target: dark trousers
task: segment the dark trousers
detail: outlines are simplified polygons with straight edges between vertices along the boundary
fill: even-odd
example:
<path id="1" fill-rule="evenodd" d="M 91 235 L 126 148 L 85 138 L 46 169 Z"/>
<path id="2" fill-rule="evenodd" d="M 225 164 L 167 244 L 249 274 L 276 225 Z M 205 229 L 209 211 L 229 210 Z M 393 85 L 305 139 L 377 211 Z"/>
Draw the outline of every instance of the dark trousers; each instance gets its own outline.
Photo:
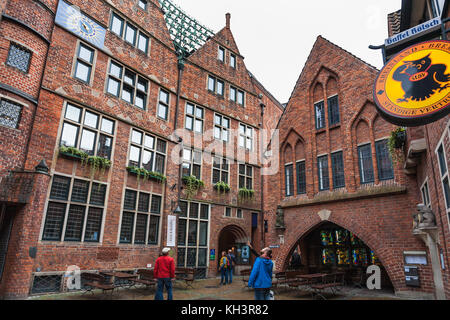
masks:
<path id="1" fill-rule="evenodd" d="M 220 269 L 221 273 L 221 282 L 219 283 L 224 284 L 228 284 L 228 273 L 227 268 L 222 268 Z"/>
<path id="2" fill-rule="evenodd" d="M 164 286 L 166 288 L 168 296 L 168 299 L 166 300 L 171 300 L 173 299 L 172 292 L 172 282 L 170 278 L 159 278 L 157 284 L 157 288 L 155 296 L 155 300 L 164 300 L 163 293 Z"/>
<path id="3" fill-rule="evenodd" d="M 228 280 L 230 284 L 232 283 L 233 273 L 233 269 L 234 268 L 230 267 L 228 269 L 227 267 L 228 279 Z"/>
<path id="4" fill-rule="evenodd" d="M 270 289 L 263 289 L 255 288 L 255 300 L 269 300 Z"/>

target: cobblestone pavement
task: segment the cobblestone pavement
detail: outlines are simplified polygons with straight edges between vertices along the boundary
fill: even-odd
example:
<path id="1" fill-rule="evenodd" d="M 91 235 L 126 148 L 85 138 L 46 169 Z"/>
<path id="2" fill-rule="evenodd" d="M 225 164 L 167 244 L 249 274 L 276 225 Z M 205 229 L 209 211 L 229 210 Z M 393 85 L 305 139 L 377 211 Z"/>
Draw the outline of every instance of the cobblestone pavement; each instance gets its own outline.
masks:
<path id="1" fill-rule="evenodd" d="M 223 286 L 219 286 L 220 278 L 212 279 L 198 280 L 193 283 L 193 288 L 187 288 L 184 283 L 180 281 L 176 281 L 174 285 L 173 296 L 174 300 L 254 300 L 254 294 L 253 290 L 245 287 L 241 277 L 235 277 L 232 284 Z M 97 289 L 94 294 L 90 293 L 81 294 L 81 292 L 60 294 L 55 294 L 30 297 L 29 299 L 36 300 L 142 300 L 154 300 L 155 288 L 136 287 L 138 288 L 122 288 L 114 292 L 112 296 L 108 293 L 103 294 Z M 344 287 L 335 297 L 329 293 L 325 294 L 327 299 L 338 300 L 396 300 L 400 299 L 391 291 L 382 290 L 376 291 L 348 287 Z M 295 289 L 282 288 L 275 289 L 275 300 L 311 300 L 311 293 L 307 291 L 302 291 Z M 167 297 L 165 290 L 164 297 Z"/>

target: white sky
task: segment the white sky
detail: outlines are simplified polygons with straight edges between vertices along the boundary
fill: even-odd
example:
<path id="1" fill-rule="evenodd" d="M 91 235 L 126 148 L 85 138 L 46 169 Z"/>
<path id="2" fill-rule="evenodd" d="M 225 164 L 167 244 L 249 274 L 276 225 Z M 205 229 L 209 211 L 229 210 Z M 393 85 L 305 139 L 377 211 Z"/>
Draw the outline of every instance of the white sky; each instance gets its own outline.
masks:
<path id="1" fill-rule="evenodd" d="M 401 0 L 239 0 L 171 0 L 188 14 L 213 32 L 219 32 L 225 25 L 225 13 L 231 13 L 231 29 L 241 53 L 245 58 L 245 63 L 249 71 L 282 103 L 287 102 L 315 41 L 319 34 L 377 68 L 382 68 L 381 50 L 372 50 L 367 47 L 371 44 L 380 46 L 387 37 L 387 14 L 401 9 Z"/>

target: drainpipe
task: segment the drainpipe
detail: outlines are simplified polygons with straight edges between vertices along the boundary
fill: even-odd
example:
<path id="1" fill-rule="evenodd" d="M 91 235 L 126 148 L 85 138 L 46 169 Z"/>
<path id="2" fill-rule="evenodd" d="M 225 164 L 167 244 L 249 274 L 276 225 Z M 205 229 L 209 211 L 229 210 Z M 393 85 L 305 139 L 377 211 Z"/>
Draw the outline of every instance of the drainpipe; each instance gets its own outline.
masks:
<path id="1" fill-rule="evenodd" d="M 264 203 L 264 179 L 262 174 L 260 172 L 261 186 L 261 221 L 262 219 L 261 226 L 261 231 L 262 235 L 261 238 L 262 244 L 261 248 L 264 248 L 266 243 L 265 242 L 265 234 Z M 260 157 L 263 157 L 264 149 L 262 138 L 263 123 L 264 119 L 265 105 L 262 103 L 260 103 L 261 111 L 261 122 L 259 128 L 260 126 L 260 137 L 259 141 L 260 145 Z M 262 166 L 261 169 L 262 171 Z"/>
<path id="2" fill-rule="evenodd" d="M 177 92 L 175 112 L 174 127 L 174 133 L 177 129 L 177 126 L 179 109 L 181 89 L 181 85 L 184 67 L 185 62 L 183 54 L 178 55 L 178 73 Z M 176 211 L 178 212 L 181 195 L 182 171 L 182 162 L 179 165 L 179 170 L 177 188 L 177 206 Z M 181 147 L 179 156 L 182 157 L 183 147 L 183 139 L 175 133 L 175 137 L 177 138 L 179 143 Z"/>

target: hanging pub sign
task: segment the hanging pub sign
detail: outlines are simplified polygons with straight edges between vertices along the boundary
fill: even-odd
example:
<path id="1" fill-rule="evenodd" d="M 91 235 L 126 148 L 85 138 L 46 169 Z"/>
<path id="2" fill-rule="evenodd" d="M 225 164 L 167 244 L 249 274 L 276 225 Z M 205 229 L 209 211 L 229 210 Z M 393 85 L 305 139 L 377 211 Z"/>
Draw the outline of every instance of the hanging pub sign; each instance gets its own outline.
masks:
<path id="1" fill-rule="evenodd" d="M 433 122 L 447 115 L 450 111 L 450 41 L 444 40 L 435 40 L 419 43 L 407 48 L 396 55 L 383 67 L 376 80 L 374 88 L 374 100 L 380 114 L 389 122 L 402 126 L 419 126 Z"/>

